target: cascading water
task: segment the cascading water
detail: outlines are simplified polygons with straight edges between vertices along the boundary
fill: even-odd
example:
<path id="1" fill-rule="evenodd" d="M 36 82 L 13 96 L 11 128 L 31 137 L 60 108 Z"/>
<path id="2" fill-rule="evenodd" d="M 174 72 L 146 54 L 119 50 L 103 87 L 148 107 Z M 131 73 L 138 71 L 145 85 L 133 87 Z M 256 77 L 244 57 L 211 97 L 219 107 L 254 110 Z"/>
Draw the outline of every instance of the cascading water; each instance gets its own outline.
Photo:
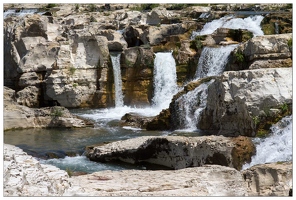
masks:
<path id="1" fill-rule="evenodd" d="M 178 118 L 179 118 L 176 123 L 180 129 L 184 129 L 188 131 L 193 131 L 197 130 L 201 112 L 205 109 L 207 102 L 207 97 L 208 91 L 207 91 L 209 84 L 210 84 L 215 80 L 211 80 L 211 81 L 204 83 L 197 87 L 192 91 L 188 92 L 187 94 L 183 95 L 177 99 L 175 103 L 175 107 L 177 107 L 178 111 Z"/>
<path id="2" fill-rule="evenodd" d="M 198 65 L 197 70 L 195 75 L 195 79 L 198 79 L 210 76 L 213 76 L 220 75 L 224 70 L 225 65 L 227 64 L 228 58 L 230 54 L 238 45 L 226 45 L 228 46 L 214 47 L 204 47 L 200 56 Z"/>
<path id="3" fill-rule="evenodd" d="M 174 94 L 178 92 L 177 80 L 176 71 L 176 64 L 172 54 L 172 52 L 160 52 L 155 54 L 156 56 L 154 62 L 154 96 L 152 100 L 152 106 L 155 108 L 159 108 L 161 112 L 162 109 L 168 108 Z"/>
<path id="4" fill-rule="evenodd" d="M 23 17 L 29 14 L 34 14 L 36 13 L 41 15 L 45 13 L 43 12 L 38 12 L 38 9 L 24 9 L 17 11 L 19 10 L 13 9 L 9 9 L 5 11 L 4 10 L 3 17 L 4 19 L 8 17 L 14 16 Z"/>
<path id="5" fill-rule="evenodd" d="M 246 29 L 252 32 L 254 36 L 257 36 L 264 35 L 263 31 L 261 29 L 260 24 L 264 17 L 260 15 L 252 16 L 243 19 L 241 18 L 236 18 L 232 15 L 228 15 L 216 20 L 214 20 L 208 23 L 206 23 L 201 31 L 193 31 L 191 38 L 192 39 L 199 35 L 205 35 L 212 34 L 215 30 L 219 28 L 240 29 Z"/>
<path id="6" fill-rule="evenodd" d="M 293 151 L 292 150 L 292 115 L 284 118 L 276 124 L 271 127 L 271 135 L 268 137 L 263 139 L 255 138 L 254 141 L 256 145 L 256 155 L 252 157 L 251 163 L 245 164 L 242 168 L 243 170 L 255 165 L 260 164 L 275 162 L 284 161 L 291 161 L 293 156 L 292 155 Z"/>
<path id="7" fill-rule="evenodd" d="M 275 27 L 275 34 L 279 34 L 279 24 L 276 22 L 274 23 Z"/>
<path id="8" fill-rule="evenodd" d="M 113 68 L 114 79 L 115 91 L 115 107 L 123 107 L 124 105 L 123 99 L 122 86 L 121 72 L 120 67 L 120 59 L 121 53 L 111 53 L 110 56 L 111 56 L 111 60 Z"/>

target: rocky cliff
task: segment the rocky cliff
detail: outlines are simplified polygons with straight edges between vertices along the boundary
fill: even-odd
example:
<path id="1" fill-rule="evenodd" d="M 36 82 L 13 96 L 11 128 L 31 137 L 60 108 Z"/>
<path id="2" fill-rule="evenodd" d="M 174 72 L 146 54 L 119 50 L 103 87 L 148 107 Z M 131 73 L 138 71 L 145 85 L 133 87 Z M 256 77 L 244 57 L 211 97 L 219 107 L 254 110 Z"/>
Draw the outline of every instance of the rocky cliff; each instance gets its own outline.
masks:
<path id="1" fill-rule="evenodd" d="M 121 52 L 121 66 L 123 85 L 124 101 L 125 105 L 150 105 L 153 94 L 153 75 L 154 57 L 153 53 L 161 51 L 172 51 L 176 62 L 178 85 L 182 86 L 186 82 L 192 79 L 196 69 L 201 49 L 200 43 L 190 40 L 192 31 L 200 30 L 206 22 L 201 15 L 206 14 L 210 20 L 223 16 L 223 6 L 209 5 L 207 7 L 182 4 L 178 7 L 170 4 L 160 4 L 154 8 L 149 4 L 138 5 L 128 4 L 70 4 L 34 4 L 20 5 L 5 4 L 4 23 L 4 85 L 13 89 L 20 93 L 34 96 L 31 102 L 20 100 L 21 104 L 31 107 L 58 105 L 66 107 L 105 107 L 114 106 L 114 81 L 112 65 L 110 59 L 110 52 Z M 270 37 L 254 38 L 239 48 L 233 53 L 232 60 L 228 65 L 227 70 L 251 69 L 264 67 L 291 66 L 291 53 L 287 48 L 287 41 L 291 38 L 291 34 L 284 37 L 279 35 L 271 35 Z M 285 14 L 278 16 L 268 15 L 269 19 L 261 23 L 276 23 L 272 21 L 277 17 L 277 23 L 280 28 L 278 33 L 289 33 L 291 25 L 289 18 L 289 5 L 283 4 L 282 8 Z M 226 37 L 237 42 L 242 42 L 230 34 L 217 31 L 210 38 L 218 44 L 224 41 Z M 249 10 L 256 9 L 251 6 L 240 4 L 234 5 L 230 4 L 224 7 L 228 12 L 241 9 Z M 260 56 L 262 47 L 253 53 L 249 53 L 260 46 L 274 48 L 276 52 L 264 52 L 264 57 Z M 255 8 L 263 11 L 275 9 L 275 5 L 263 5 Z M 242 63 L 236 59 L 241 49 L 246 62 Z M 37 9 L 30 14 L 21 15 L 24 9 Z M 203 43 L 207 45 L 212 45 L 212 43 Z M 142 11 L 149 8 L 148 12 Z"/>

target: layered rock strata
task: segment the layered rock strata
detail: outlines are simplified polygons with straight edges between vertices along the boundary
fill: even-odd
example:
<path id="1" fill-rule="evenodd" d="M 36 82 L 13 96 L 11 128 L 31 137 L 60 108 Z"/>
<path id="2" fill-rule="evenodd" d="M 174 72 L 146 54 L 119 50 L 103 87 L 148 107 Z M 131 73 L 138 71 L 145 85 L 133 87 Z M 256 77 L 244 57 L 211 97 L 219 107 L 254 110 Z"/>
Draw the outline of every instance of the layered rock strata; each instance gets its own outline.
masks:
<path id="1" fill-rule="evenodd" d="M 26 106 L 20 105 L 16 102 L 21 98 L 17 98 L 14 90 L 4 87 L 4 105 L 3 114 L 4 121 L 3 125 L 5 130 L 13 129 L 32 128 L 52 128 L 56 127 L 61 128 L 81 128 L 89 126 L 93 127 L 93 123 L 83 119 L 79 119 L 79 118 L 71 114 L 68 109 L 59 106 L 39 108 L 30 108 Z"/>

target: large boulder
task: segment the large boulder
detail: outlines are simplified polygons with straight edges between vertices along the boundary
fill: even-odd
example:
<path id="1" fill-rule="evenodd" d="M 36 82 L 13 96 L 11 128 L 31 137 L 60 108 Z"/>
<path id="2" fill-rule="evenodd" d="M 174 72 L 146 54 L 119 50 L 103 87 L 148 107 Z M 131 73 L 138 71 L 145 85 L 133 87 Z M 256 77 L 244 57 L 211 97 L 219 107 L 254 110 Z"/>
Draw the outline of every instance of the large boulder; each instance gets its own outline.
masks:
<path id="1" fill-rule="evenodd" d="M 111 170 L 96 172 L 91 174 L 73 177 L 69 178 L 73 187 L 84 189 L 85 193 L 76 192 L 68 188 L 69 192 L 65 195 L 102 196 L 127 196 L 132 197 L 136 196 L 141 197 L 147 196 L 154 197 L 180 197 L 223 196 L 248 196 L 247 187 L 240 172 L 232 168 L 216 165 L 204 165 L 206 166 L 174 170 L 132 170 L 110 171 Z"/>
<path id="2" fill-rule="evenodd" d="M 4 162 L 3 190 L 4 196 L 108 196 L 278 196 L 282 197 L 287 196 L 292 196 L 292 162 L 281 162 L 257 165 L 246 170 L 240 171 L 230 167 L 215 165 L 207 165 L 176 170 L 127 170 L 115 171 L 107 170 L 85 175 L 74 176 L 69 177 L 66 171 L 61 170 L 56 167 L 39 163 L 39 161 L 28 155 L 19 148 L 8 144 L 4 144 L 3 153 Z"/>
<path id="3" fill-rule="evenodd" d="M 206 164 L 217 164 L 219 165 L 233 167 L 237 169 L 241 169 L 243 163 L 250 161 L 251 157 L 255 152 L 255 147 L 250 139 L 243 140 L 235 140 L 221 136 L 186 137 L 178 136 L 155 137 L 151 136 L 145 136 L 136 138 L 123 141 L 113 142 L 102 146 L 88 147 L 86 151 L 86 156 L 93 161 L 104 162 L 118 160 L 134 164 L 145 162 L 159 165 L 175 169 L 181 169 L 189 167 L 202 166 Z M 236 161 L 240 159 L 240 163 Z"/>
<path id="4" fill-rule="evenodd" d="M 207 104 L 206 109 L 202 112 L 199 124 L 200 128 L 206 130 L 217 130 L 222 135 L 235 136 L 239 135 L 250 136 L 255 136 L 256 124 L 257 123 L 255 119 L 260 119 L 261 116 L 268 115 L 271 109 L 278 109 L 284 104 L 292 104 L 292 68 L 273 68 L 271 69 L 266 69 L 250 70 L 234 72 L 224 72 L 222 76 L 209 85 L 208 90 Z"/>
<path id="5" fill-rule="evenodd" d="M 14 90 L 10 89 L 11 88 L 4 87 L 4 97 L 3 122 L 4 130 L 16 129 L 35 128 L 52 128 L 56 127 L 61 128 L 61 127 L 68 128 L 78 128 L 90 126 L 94 125 L 86 120 L 81 119 L 71 114 L 67 108 L 57 106 L 55 107 L 31 108 L 23 105 L 19 105 L 16 101 L 20 101 Z M 26 103 L 31 103 L 29 100 L 22 99 Z"/>
<path id="6" fill-rule="evenodd" d="M 249 196 L 292 196 L 293 177 L 293 173 L 292 162 L 278 162 L 276 163 L 262 164 L 254 166 L 248 169 L 242 171 L 245 180 L 248 185 L 248 192 Z"/>
<path id="7" fill-rule="evenodd" d="M 226 66 L 225 70 L 234 70 L 251 69 L 283 67 L 292 67 L 292 49 L 291 51 L 292 43 L 292 33 L 288 33 L 286 34 L 267 35 L 261 36 L 256 36 L 244 43 L 239 46 L 232 52 L 230 57 L 229 62 Z"/>
<path id="8" fill-rule="evenodd" d="M 4 150 L 3 173 L 4 171 L 3 178 L 4 183 L 3 186 L 3 195 L 7 197 L 12 196 L 61 196 L 71 187 L 71 183 L 69 181 L 69 176 L 66 171 L 60 169 L 54 166 L 41 164 L 38 160 L 28 155 L 19 148 L 8 144 L 4 144 L 3 152 Z"/>
<path id="9" fill-rule="evenodd" d="M 58 101 L 59 105 L 67 107 L 78 107 L 93 106 L 96 93 L 99 87 L 101 91 L 107 90 L 106 85 L 105 77 L 102 77 L 103 73 L 97 73 L 108 67 L 107 65 L 109 58 L 108 42 L 105 36 L 91 36 L 83 33 L 74 35 L 70 39 L 71 44 L 66 44 L 62 45 L 58 55 L 56 65 L 51 72 L 45 79 L 47 99 Z"/>
<path id="10" fill-rule="evenodd" d="M 35 86 L 29 86 L 21 90 L 16 93 L 17 102 L 18 104 L 23 105 L 29 107 L 39 107 L 39 101 L 40 89 Z"/>
<path id="11" fill-rule="evenodd" d="M 191 82 L 181 91 L 175 95 L 170 105 L 170 125 L 171 129 L 179 129 L 188 128 L 186 124 L 193 124 L 192 127 L 205 131 L 209 134 L 216 134 L 228 136 L 236 136 L 240 135 L 253 137 L 256 133 L 259 125 L 268 130 L 270 126 L 266 126 L 268 122 L 268 117 L 274 119 L 273 123 L 277 122 L 280 118 L 288 114 L 292 103 L 292 68 L 271 68 L 264 69 L 237 71 L 232 71 L 224 72 L 221 76 L 215 77 L 209 77 Z"/>

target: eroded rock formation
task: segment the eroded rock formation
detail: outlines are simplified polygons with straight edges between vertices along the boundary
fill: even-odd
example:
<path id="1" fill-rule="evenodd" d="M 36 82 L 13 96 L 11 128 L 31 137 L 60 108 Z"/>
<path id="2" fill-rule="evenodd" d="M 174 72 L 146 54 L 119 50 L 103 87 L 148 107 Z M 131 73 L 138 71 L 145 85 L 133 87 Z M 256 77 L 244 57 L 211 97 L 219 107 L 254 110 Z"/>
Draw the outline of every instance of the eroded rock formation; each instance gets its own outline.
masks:
<path id="1" fill-rule="evenodd" d="M 168 167 L 174 169 L 181 169 L 191 167 L 202 166 L 206 164 L 217 164 L 219 165 L 233 167 L 240 170 L 244 162 L 249 162 L 251 157 L 255 152 L 255 148 L 251 140 L 247 138 L 243 140 L 228 138 L 221 136 L 186 137 L 177 136 L 155 137 L 146 136 L 122 141 L 114 142 L 101 146 L 93 147 L 89 147 L 86 154 L 92 161 L 107 162 L 107 161 L 118 160 L 134 164 L 145 162 L 151 163 Z"/>

